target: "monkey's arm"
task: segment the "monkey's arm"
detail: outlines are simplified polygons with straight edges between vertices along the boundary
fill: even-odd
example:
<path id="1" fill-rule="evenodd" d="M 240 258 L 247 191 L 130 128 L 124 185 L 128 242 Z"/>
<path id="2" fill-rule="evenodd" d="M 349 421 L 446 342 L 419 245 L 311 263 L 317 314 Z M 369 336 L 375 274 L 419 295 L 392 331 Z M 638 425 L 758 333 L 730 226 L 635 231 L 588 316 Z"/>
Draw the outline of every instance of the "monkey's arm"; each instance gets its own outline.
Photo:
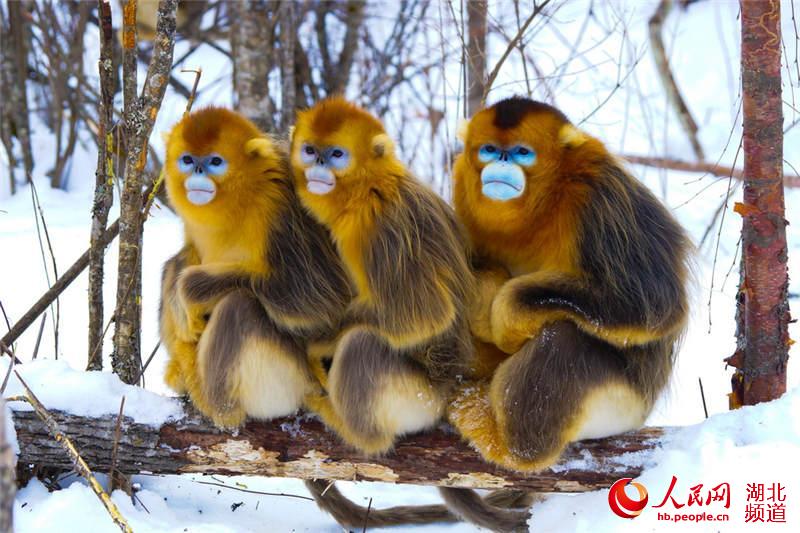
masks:
<path id="1" fill-rule="evenodd" d="M 378 219 L 363 253 L 364 272 L 369 284 L 368 305 L 363 306 L 365 318 L 395 347 L 410 347 L 427 341 L 448 331 L 459 320 L 467 317 L 466 301 L 471 301 L 475 281 L 467 259 L 466 247 L 458 231 L 453 214 L 447 205 L 431 194 L 410 188 L 401 191 L 401 200 Z"/>
<path id="2" fill-rule="evenodd" d="M 554 272 L 542 271 L 513 278 L 502 287 L 493 301 L 491 311 L 491 330 L 495 344 L 507 353 L 515 353 L 527 339 L 535 337 L 546 324 L 561 320 L 571 320 L 581 329 L 618 347 L 625 347 L 646 344 L 678 331 L 683 327 L 682 310 L 676 311 L 675 317 L 667 316 L 658 321 L 648 320 L 644 310 L 649 302 L 626 301 L 615 292 L 596 286 L 591 286 L 578 278 Z"/>
<path id="3" fill-rule="evenodd" d="M 475 273 L 477 284 L 476 297 L 469 302 L 469 321 L 472 334 L 480 341 L 490 343 L 494 340 L 491 327 L 491 310 L 494 299 L 505 283 L 509 280 L 510 276 L 505 270 L 499 267 L 491 268 L 478 268 Z"/>
<path id="4" fill-rule="evenodd" d="M 207 318 L 214 306 L 221 298 L 234 290 L 241 288 L 248 288 L 256 274 L 244 271 L 239 263 L 214 263 L 216 264 L 186 266 L 179 274 L 176 285 L 177 298 L 184 321 L 186 325 L 187 340 L 197 340 L 205 327 Z"/>
<path id="5" fill-rule="evenodd" d="M 165 263 L 162 271 L 161 300 L 159 310 L 159 323 L 162 340 L 169 347 L 174 340 L 189 341 L 193 340 L 187 320 L 185 311 L 181 301 L 178 281 L 183 271 L 188 267 L 199 264 L 200 260 L 195 248 L 190 244 L 186 244 L 179 252 Z"/>

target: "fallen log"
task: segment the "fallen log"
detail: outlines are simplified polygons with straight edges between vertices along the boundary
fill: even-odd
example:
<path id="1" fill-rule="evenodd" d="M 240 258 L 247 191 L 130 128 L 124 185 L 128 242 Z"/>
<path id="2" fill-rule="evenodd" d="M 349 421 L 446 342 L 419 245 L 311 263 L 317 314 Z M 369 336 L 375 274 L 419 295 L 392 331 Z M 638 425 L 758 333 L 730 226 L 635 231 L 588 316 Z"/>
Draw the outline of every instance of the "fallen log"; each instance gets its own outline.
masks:
<path id="1" fill-rule="evenodd" d="M 605 439 L 582 441 L 571 446 L 557 465 L 539 474 L 527 474 L 506 470 L 487 463 L 448 426 L 444 425 L 432 431 L 407 437 L 400 441 L 393 452 L 381 457 L 368 457 L 345 445 L 318 420 L 306 414 L 265 422 L 250 422 L 236 432 L 223 432 L 198 416 L 188 415 L 183 419 L 155 427 L 124 417 L 117 453 L 116 468 L 123 473 L 254 475 L 308 479 L 357 480 L 475 488 L 514 487 L 546 492 L 581 492 L 606 488 L 621 477 L 637 477 L 650 454 L 669 430 L 655 427 Z M 90 418 L 53 411 L 52 415 L 63 432 L 70 438 L 93 471 L 107 472 L 111 466 L 116 416 Z M 50 435 L 45 425 L 32 411 L 13 411 L 20 451 L 19 463 L 43 465 L 70 470 L 72 462 Z"/>

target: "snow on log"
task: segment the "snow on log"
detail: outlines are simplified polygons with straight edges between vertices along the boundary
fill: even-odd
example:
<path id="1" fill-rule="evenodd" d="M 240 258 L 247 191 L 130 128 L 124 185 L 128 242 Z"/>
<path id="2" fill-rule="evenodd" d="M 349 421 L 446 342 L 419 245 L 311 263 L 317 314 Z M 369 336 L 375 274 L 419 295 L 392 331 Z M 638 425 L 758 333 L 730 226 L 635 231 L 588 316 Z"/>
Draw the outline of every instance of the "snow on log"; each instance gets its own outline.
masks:
<path id="1" fill-rule="evenodd" d="M 367 457 L 343 443 L 314 417 L 300 415 L 267 422 L 251 422 L 236 432 L 223 432 L 199 417 L 189 416 L 157 427 L 139 423 L 128 417 L 123 418 L 116 468 L 126 474 L 147 472 L 162 474 L 191 473 L 270 476 L 308 479 L 357 480 L 478 488 L 515 487 L 547 492 L 581 492 L 606 488 L 621 477 L 637 477 L 650 454 L 669 429 L 650 428 L 605 439 L 582 441 L 571 446 L 557 465 L 539 474 L 527 474 L 506 470 L 487 463 L 448 426 L 403 438 L 392 453 L 379 457 Z M 85 417 L 53 411 L 52 415 L 62 430 L 73 442 L 93 471 L 107 472 L 110 468 L 117 416 Z M 30 411 L 14 411 L 13 415 L 20 451 L 19 462 L 71 469 L 71 461 L 35 414 Z"/>

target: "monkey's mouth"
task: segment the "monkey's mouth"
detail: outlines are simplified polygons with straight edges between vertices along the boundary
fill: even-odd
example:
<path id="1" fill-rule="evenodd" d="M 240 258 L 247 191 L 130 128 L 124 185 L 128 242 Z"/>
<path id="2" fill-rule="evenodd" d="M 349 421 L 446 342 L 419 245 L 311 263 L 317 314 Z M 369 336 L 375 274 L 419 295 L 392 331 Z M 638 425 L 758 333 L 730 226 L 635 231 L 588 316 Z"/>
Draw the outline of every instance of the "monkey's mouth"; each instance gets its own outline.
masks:
<path id="1" fill-rule="evenodd" d="M 189 202 L 197 206 L 205 205 L 212 201 L 216 194 L 216 187 L 213 182 L 209 178 L 198 176 L 192 176 L 183 183 L 186 190 L 186 195 Z"/>
<path id="2" fill-rule="evenodd" d="M 521 196 L 525 188 L 525 175 L 518 165 L 498 162 L 492 162 L 484 168 L 481 174 L 482 192 L 483 195 L 494 200 L 503 201 L 507 201 Z"/>
<path id="3" fill-rule="evenodd" d="M 307 190 L 313 194 L 322 195 L 326 194 L 335 188 L 335 176 L 326 168 L 318 166 L 314 166 L 305 171 L 305 176 L 307 181 L 306 186 Z"/>
<path id="4" fill-rule="evenodd" d="M 518 192 L 522 192 L 523 188 L 509 182 L 495 179 L 496 180 L 488 180 L 483 182 L 484 187 L 491 185 L 505 186 L 510 188 Z"/>

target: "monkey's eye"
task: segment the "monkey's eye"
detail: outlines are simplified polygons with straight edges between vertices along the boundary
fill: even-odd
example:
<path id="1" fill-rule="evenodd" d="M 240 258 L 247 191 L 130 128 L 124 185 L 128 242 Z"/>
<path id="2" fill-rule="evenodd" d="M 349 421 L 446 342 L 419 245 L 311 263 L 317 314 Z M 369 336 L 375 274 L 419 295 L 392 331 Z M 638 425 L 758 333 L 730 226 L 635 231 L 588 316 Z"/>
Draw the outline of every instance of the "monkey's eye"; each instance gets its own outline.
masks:
<path id="1" fill-rule="evenodd" d="M 314 163 L 317 157 L 317 152 L 315 148 L 310 145 L 306 144 L 301 147 L 300 156 L 302 162 L 307 165 Z"/>
<path id="2" fill-rule="evenodd" d="M 227 164 L 224 158 L 218 155 L 213 154 L 204 159 L 204 166 L 207 173 L 214 176 L 219 176 L 225 173 L 227 169 Z"/>
<path id="3" fill-rule="evenodd" d="M 349 163 L 350 158 L 349 153 L 345 148 L 335 146 L 328 149 L 326 153 L 327 157 L 326 158 L 327 163 L 332 167 L 336 169 L 344 169 Z"/>
<path id="4" fill-rule="evenodd" d="M 178 160 L 178 167 L 181 172 L 188 172 L 193 170 L 195 165 L 194 164 L 194 158 L 188 154 L 183 154 Z"/>
<path id="5" fill-rule="evenodd" d="M 521 166 L 529 166 L 534 163 L 536 155 L 533 149 L 524 145 L 517 145 L 510 150 L 510 154 L 513 162 Z"/>
<path id="6" fill-rule="evenodd" d="M 480 161 L 486 163 L 497 160 L 500 155 L 500 150 L 497 146 L 490 144 L 486 144 L 481 146 L 478 153 L 478 157 Z"/>

